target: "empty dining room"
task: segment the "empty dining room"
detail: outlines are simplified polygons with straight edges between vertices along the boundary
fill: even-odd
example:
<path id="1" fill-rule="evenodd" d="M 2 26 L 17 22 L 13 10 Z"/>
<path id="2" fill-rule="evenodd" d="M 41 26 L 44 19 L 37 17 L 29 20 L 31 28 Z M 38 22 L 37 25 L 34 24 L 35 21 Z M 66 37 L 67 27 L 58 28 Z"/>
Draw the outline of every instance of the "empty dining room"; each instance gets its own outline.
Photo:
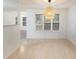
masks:
<path id="1" fill-rule="evenodd" d="M 76 59 L 76 0 L 3 0 L 3 58 L 6 59 Z"/>

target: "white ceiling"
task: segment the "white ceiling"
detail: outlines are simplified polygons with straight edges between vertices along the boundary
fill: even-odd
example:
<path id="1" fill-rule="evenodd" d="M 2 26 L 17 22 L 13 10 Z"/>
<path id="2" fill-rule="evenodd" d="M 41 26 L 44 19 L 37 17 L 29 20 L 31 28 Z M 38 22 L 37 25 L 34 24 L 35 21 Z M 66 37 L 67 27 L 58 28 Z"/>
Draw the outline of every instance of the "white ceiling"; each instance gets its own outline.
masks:
<path id="1" fill-rule="evenodd" d="M 25 10 L 31 8 L 44 8 L 48 6 L 48 2 L 47 1 L 49 0 L 5 0 L 3 1 L 4 3 L 3 4 L 4 10 Z M 68 8 L 74 4 L 75 4 L 75 0 L 51 0 L 52 2 L 51 1 L 51 6 L 53 6 L 57 8 Z"/>

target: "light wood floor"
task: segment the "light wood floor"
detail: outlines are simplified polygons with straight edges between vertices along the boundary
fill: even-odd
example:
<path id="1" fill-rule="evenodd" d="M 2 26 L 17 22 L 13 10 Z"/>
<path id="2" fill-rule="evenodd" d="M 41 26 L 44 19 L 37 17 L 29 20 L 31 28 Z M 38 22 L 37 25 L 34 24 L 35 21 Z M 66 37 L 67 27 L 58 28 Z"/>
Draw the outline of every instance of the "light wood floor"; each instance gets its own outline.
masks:
<path id="1" fill-rule="evenodd" d="M 15 53 L 14 53 L 6 59 L 76 59 L 75 54 L 76 53 L 75 48 L 76 48 L 72 43 L 69 42 L 68 40 L 60 39 L 59 40 L 55 40 L 53 39 L 53 40 L 43 40 L 43 41 L 41 40 L 41 41 L 37 40 L 36 41 L 34 40 L 33 42 L 32 41 L 30 43 L 28 43 L 19 48 L 15 51 Z M 35 42 L 34 41 L 35 41 Z"/>

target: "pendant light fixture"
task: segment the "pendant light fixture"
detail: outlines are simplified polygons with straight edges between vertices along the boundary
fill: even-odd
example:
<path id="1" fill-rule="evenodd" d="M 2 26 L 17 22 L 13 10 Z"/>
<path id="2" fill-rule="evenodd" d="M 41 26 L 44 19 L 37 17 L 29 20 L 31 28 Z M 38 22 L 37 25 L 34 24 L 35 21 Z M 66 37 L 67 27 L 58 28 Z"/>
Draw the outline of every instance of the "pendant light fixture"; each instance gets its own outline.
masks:
<path id="1" fill-rule="evenodd" d="M 48 0 L 49 6 L 45 9 L 44 14 L 45 18 L 49 19 L 50 20 L 54 18 L 55 12 L 55 8 L 51 6 L 51 0 Z"/>

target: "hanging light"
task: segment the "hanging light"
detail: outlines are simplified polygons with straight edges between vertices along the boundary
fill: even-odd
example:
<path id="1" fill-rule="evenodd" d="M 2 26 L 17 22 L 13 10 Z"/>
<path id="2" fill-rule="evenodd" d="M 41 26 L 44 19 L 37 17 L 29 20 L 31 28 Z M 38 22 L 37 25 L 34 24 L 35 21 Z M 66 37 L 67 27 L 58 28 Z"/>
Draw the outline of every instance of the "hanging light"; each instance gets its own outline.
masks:
<path id="1" fill-rule="evenodd" d="M 46 8 L 44 12 L 44 16 L 48 19 L 52 19 L 54 17 L 55 13 L 55 8 L 50 6 L 50 5 L 49 6 L 49 7 Z M 48 0 L 49 4 L 52 3 L 51 2 L 51 0 Z"/>

